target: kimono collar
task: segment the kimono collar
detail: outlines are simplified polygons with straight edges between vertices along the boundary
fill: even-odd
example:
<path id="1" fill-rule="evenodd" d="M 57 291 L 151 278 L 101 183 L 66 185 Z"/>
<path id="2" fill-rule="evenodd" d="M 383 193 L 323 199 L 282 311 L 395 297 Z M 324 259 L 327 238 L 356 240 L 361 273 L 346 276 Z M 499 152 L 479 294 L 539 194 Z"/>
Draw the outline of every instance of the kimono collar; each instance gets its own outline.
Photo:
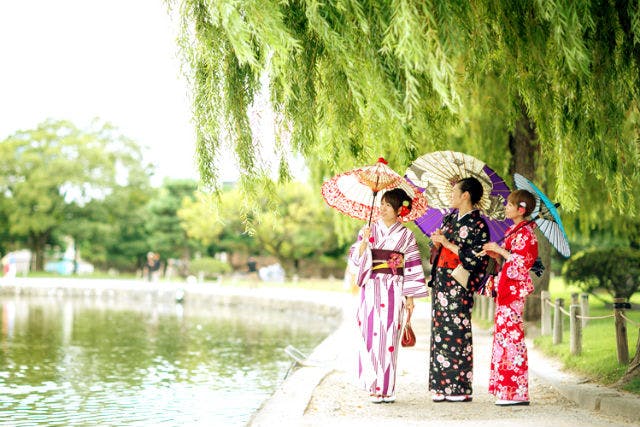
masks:
<path id="1" fill-rule="evenodd" d="M 381 221 L 381 219 L 377 221 L 377 225 L 382 233 L 385 234 L 389 234 L 389 233 L 397 228 L 397 226 L 402 225 L 398 222 L 394 222 L 391 226 L 387 227 L 387 226 L 382 219 Z"/>
<path id="2" fill-rule="evenodd" d="M 458 210 L 457 214 L 457 218 L 458 222 L 460 220 L 466 216 L 471 214 L 476 211 L 477 211 L 477 209 L 473 209 L 462 215 L 461 216 Z"/>

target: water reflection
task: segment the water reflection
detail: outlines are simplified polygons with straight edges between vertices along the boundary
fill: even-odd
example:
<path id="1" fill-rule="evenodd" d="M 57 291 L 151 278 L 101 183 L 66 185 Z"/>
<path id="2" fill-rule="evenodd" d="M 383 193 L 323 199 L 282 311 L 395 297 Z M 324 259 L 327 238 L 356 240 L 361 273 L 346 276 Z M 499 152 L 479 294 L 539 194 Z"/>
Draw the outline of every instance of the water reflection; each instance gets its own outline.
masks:
<path id="1" fill-rule="evenodd" d="M 29 425 L 69 426 L 92 425 L 245 425 L 251 415 L 281 382 L 290 363 L 282 349 L 291 343 L 308 353 L 336 326 L 332 321 L 310 313 L 299 316 L 247 306 L 194 306 L 171 303 L 156 304 L 150 309 L 144 309 L 145 304 L 116 304 L 107 300 L 32 298 L 0 298 L 2 323 L 0 345 L 0 425 L 24 426 Z"/>

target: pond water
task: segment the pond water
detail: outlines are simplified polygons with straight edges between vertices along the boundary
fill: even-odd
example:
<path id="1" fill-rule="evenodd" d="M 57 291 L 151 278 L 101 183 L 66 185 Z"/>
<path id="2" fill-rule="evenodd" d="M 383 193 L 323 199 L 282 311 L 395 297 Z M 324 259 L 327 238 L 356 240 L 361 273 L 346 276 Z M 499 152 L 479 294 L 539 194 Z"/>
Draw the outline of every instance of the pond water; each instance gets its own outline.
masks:
<path id="1" fill-rule="evenodd" d="M 283 311 L 221 306 L 212 306 L 207 309 L 169 302 L 146 309 L 144 304 L 114 304 L 97 300 L 87 301 L 81 299 L 1 297 L 0 302 L 1 319 L 0 344 L 0 425 L 23 426 L 105 426 L 112 425 L 145 426 L 215 425 L 236 426 L 246 425 L 252 415 L 283 381 L 292 363 L 282 349 L 290 344 L 308 354 L 336 327 L 332 321 L 307 313 L 297 317 Z"/>

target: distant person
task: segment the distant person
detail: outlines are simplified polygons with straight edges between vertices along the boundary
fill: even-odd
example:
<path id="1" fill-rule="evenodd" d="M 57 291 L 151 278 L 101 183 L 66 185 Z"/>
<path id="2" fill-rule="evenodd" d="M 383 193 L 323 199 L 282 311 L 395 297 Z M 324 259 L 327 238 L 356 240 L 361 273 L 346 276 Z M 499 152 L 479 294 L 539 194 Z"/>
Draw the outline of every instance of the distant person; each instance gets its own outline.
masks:
<path id="1" fill-rule="evenodd" d="M 483 247 L 484 252 L 502 264 L 500 271 L 495 279 L 489 279 L 487 289 L 495 292 L 496 304 L 490 377 L 489 382 L 489 392 L 497 397 L 495 404 L 500 406 L 529 405 L 528 376 L 528 356 L 524 333 L 523 313 L 526 297 L 534 291 L 532 280 L 529 272 L 538 256 L 538 244 L 532 222 L 524 220 L 532 213 L 535 206 L 535 197 L 527 190 L 515 190 L 508 197 L 505 212 L 506 217 L 513 220 L 513 224 L 505 233 L 506 238 L 501 246 L 494 242 L 487 243 Z"/>
<path id="2" fill-rule="evenodd" d="M 358 377 L 362 386 L 370 395 L 370 401 L 374 403 L 394 402 L 396 398 L 395 394 L 397 359 L 405 310 L 409 315 L 414 309 L 414 298 L 428 296 L 420 254 L 414 234 L 400 222 L 401 217 L 407 215 L 411 209 L 411 199 L 404 190 L 397 188 L 385 192 L 381 199 L 380 212 L 381 218 L 370 226 L 365 226 L 360 230 L 357 241 L 350 249 L 348 270 L 355 274 L 355 281 L 359 287 L 361 296 L 357 314 L 358 329 L 360 333 L 358 347 Z"/>
<path id="3" fill-rule="evenodd" d="M 159 280 L 160 268 L 160 255 L 156 253 L 152 252 L 147 252 L 147 259 L 145 267 L 147 271 L 147 278 L 149 282 L 155 282 Z"/>
<path id="4" fill-rule="evenodd" d="M 17 265 L 15 257 L 12 253 L 10 253 L 2 259 L 3 265 L 3 272 L 5 277 L 11 278 L 15 278 L 17 270 Z"/>
<path id="5" fill-rule="evenodd" d="M 252 256 L 250 256 L 247 261 L 247 275 L 251 287 L 255 287 L 259 281 L 259 277 L 257 263 L 256 259 Z"/>

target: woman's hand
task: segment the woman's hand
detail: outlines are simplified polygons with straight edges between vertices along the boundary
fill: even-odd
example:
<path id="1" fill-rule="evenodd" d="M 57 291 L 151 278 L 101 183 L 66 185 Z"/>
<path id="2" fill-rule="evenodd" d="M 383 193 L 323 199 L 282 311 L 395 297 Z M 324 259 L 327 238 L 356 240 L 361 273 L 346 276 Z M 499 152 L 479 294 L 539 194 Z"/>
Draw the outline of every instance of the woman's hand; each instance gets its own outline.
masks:
<path id="1" fill-rule="evenodd" d="M 431 240 L 437 245 L 446 245 L 446 243 L 450 243 L 448 241 L 442 232 L 438 229 L 430 236 Z"/>
<path id="2" fill-rule="evenodd" d="M 440 229 L 438 228 L 429 236 L 435 247 L 438 248 L 441 246 L 442 240 L 444 237 Z"/>
<path id="3" fill-rule="evenodd" d="M 489 242 L 482 246 L 484 251 L 489 251 L 498 252 L 500 248 L 500 246 L 495 242 Z"/>
<path id="4" fill-rule="evenodd" d="M 369 241 L 370 234 L 371 232 L 370 227 L 365 227 L 363 230 L 362 236 L 362 240 L 359 249 L 359 254 L 361 257 L 363 253 L 366 248 Z"/>
<path id="5" fill-rule="evenodd" d="M 410 313 L 412 312 L 414 308 L 414 304 L 413 297 L 406 297 L 406 310 Z"/>
<path id="6" fill-rule="evenodd" d="M 442 246 L 455 253 L 458 254 L 458 246 L 455 244 L 450 242 L 442 233 L 438 230 L 430 236 L 432 241 L 437 247 Z"/>
<path id="7" fill-rule="evenodd" d="M 481 256 L 488 255 L 493 258 L 497 258 L 501 256 L 506 259 L 510 256 L 510 253 L 505 249 L 500 246 L 495 242 L 490 242 L 483 245 L 483 250 L 477 255 Z"/>

